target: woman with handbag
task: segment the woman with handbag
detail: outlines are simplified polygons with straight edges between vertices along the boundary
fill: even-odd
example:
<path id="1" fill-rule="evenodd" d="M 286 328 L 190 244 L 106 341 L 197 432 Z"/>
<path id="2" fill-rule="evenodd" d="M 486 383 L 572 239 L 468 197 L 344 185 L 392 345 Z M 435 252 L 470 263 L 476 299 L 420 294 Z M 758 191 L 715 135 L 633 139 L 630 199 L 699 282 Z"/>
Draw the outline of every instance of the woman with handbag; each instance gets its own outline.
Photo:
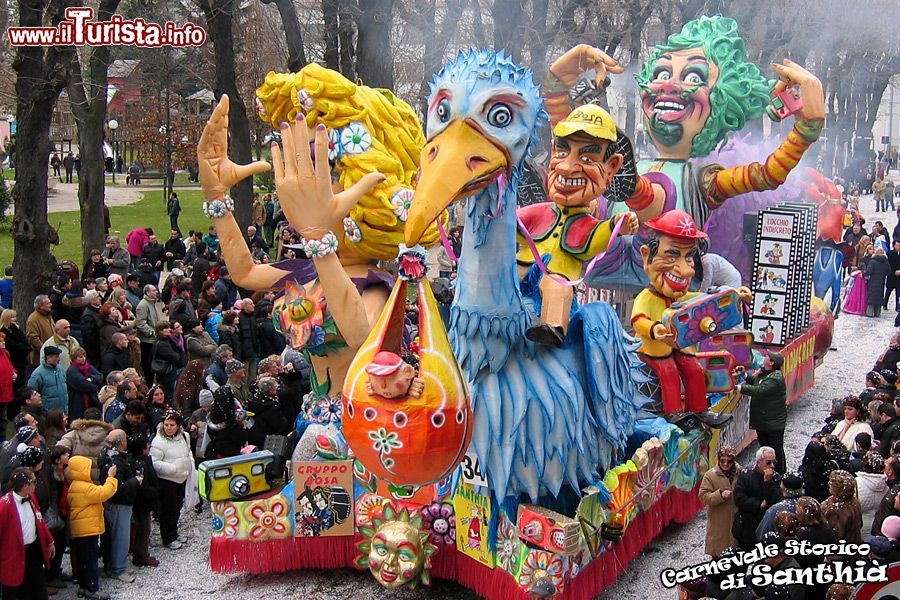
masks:
<path id="1" fill-rule="evenodd" d="M 159 321 L 155 327 L 157 342 L 154 351 L 151 367 L 157 381 L 165 391 L 167 400 L 174 397 L 178 371 L 185 366 L 186 358 L 184 350 L 176 345 L 171 339 L 172 329 L 170 321 Z"/>
<path id="2" fill-rule="evenodd" d="M 160 511 L 160 532 L 163 544 L 173 550 L 180 549 L 186 539 L 178 533 L 178 522 L 185 496 L 186 483 L 189 479 L 194 468 L 188 433 L 182 427 L 182 418 L 180 414 L 171 410 L 159 425 L 151 444 L 150 451 L 159 481 Z"/>

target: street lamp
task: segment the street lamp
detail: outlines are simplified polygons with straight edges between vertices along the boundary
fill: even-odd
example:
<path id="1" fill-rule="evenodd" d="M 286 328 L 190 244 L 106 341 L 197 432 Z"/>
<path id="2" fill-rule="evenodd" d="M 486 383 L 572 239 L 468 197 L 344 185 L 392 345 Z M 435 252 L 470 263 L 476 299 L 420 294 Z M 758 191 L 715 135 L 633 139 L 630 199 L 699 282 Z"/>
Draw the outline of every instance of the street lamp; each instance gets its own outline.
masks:
<path id="1" fill-rule="evenodd" d="M 108 122 L 108 127 L 112 133 L 113 149 L 113 160 L 112 179 L 112 183 L 115 184 L 115 177 L 117 162 L 117 157 L 115 135 L 116 130 L 120 124 L 114 119 L 110 119 Z"/>

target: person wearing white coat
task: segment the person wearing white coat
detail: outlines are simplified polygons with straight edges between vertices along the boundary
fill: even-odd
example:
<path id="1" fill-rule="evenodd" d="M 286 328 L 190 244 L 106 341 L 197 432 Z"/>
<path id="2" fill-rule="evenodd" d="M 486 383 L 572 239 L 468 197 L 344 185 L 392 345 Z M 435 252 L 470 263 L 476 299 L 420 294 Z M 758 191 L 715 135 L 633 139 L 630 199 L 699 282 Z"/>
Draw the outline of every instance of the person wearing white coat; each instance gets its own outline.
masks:
<path id="1" fill-rule="evenodd" d="M 194 461 L 191 453 L 189 437 L 181 426 L 182 416 L 171 410 L 157 428 L 157 434 L 152 441 L 150 451 L 159 480 L 160 513 L 159 524 L 163 544 L 173 550 L 180 549 L 185 540 L 178 532 L 178 523 L 185 496 L 186 483 L 194 467 Z"/>
<path id="2" fill-rule="evenodd" d="M 862 459 L 863 467 L 856 475 L 857 489 L 862 512 L 863 524 L 862 531 L 867 532 L 871 530 L 875 514 L 879 507 L 882 499 L 888 490 L 888 486 L 884 474 L 884 458 L 876 451 L 868 451 Z"/>
<path id="3" fill-rule="evenodd" d="M 851 395 L 844 398 L 844 419 L 836 424 L 834 428 L 830 433 L 838 437 L 848 451 L 853 451 L 855 448 L 855 442 L 856 436 L 860 433 L 868 433 L 870 437 L 874 437 L 872 429 L 867 421 L 868 417 L 868 413 L 858 396 Z"/>

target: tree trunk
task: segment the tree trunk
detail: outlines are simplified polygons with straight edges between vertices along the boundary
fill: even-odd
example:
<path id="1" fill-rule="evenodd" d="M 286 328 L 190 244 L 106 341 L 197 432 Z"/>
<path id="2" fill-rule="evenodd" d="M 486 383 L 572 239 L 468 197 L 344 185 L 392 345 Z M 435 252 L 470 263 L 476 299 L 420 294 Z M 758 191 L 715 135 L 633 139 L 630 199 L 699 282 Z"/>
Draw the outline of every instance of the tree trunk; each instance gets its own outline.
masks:
<path id="1" fill-rule="evenodd" d="M 201 0 L 201 5 L 206 17 L 208 34 L 213 43 L 215 59 L 215 73 L 214 92 L 217 99 L 227 93 L 230 99 L 229 122 L 229 157 L 238 164 L 249 164 L 252 160 L 252 155 L 249 123 L 244 104 L 237 87 L 236 69 L 234 49 L 235 43 L 232 27 L 234 16 L 235 5 L 233 0 Z M 234 216 L 243 229 L 250 224 L 253 182 L 252 178 L 247 178 L 232 188 L 231 193 L 235 205 Z"/>
<path id="2" fill-rule="evenodd" d="M 103 250 L 105 242 L 104 228 L 96 225 L 104 221 L 103 208 L 105 193 L 105 158 L 103 150 L 105 135 L 104 129 L 108 100 L 107 96 L 108 70 L 110 62 L 110 46 L 97 46 L 90 49 L 86 88 L 80 62 L 77 55 L 73 58 L 68 91 L 74 116 L 76 121 L 79 150 L 81 158 L 78 193 L 80 212 L 82 251 L 82 263 L 89 261 L 91 249 Z M 108 21 L 117 9 L 120 0 L 101 0 L 97 21 Z"/>
<path id="3" fill-rule="evenodd" d="M 68 65 L 74 54 L 74 46 L 44 48 L 38 47 L 18 47 L 13 63 L 16 79 L 17 143 L 14 161 L 17 166 L 17 180 L 12 190 L 15 212 L 12 230 L 14 241 L 13 275 L 15 280 L 13 305 L 23 326 L 33 307 L 34 296 L 49 290 L 49 277 L 56 264 L 50 252 L 50 245 L 59 243 L 58 233 L 49 226 L 47 209 L 47 188 L 50 147 L 49 137 L 52 114 L 60 93 L 65 88 L 68 74 Z M 39 27 L 44 25 L 44 2 L 40 0 L 19 0 L 19 27 Z M 47 23 L 55 27 L 62 19 L 66 8 L 73 5 L 73 0 L 51 0 L 47 10 Z"/>
<path id="4" fill-rule="evenodd" d="M 436 0 L 417 0 L 415 6 L 421 18 L 425 49 L 423 60 L 424 74 L 420 88 L 420 104 L 423 116 L 425 112 L 425 105 L 429 91 L 429 83 L 433 74 L 437 73 L 441 66 L 448 43 L 456 31 L 466 3 L 462 0 L 447 0 L 446 5 L 446 12 L 439 26 L 436 19 Z"/>
<path id="5" fill-rule="evenodd" d="M 547 62 L 547 43 L 548 39 L 547 23 L 549 0 L 532 0 L 532 18 L 529 36 L 529 48 L 531 67 L 534 74 L 534 80 L 539 83 L 546 78 Z"/>
<path id="6" fill-rule="evenodd" d="M 338 0 L 322 0 L 322 8 L 324 24 L 323 36 L 324 40 L 324 59 L 326 67 L 335 71 L 340 70 L 339 37 Z"/>
<path id="7" fill-rule="evenodd" d="M 359 17 L 356 21 L 357 29 L 357 57 L 356 70 L 359 77 L 367 85 L 371 87 L 393 89 L 394 84 L 393 69 L 393 54 L 391 46 L 391 31 L 394 0 L 367 0 L 361 3 Z"/>
<path id="8" fill-rule="evenodd" d="M 492 12 L 494 27 L 494 50 L 505 50 L 517 62 L 521 64 L 522 60 L 522 45 L 520 30 L 525 18 L 525 0 L 495 0 Z"/>
<path id="9" fill-rule="evenodd" d="M 298 72 L 307 64 L 307 60 L 303 44 L 302 33 L 299 22 L 297 12 L 292 0 L 275 0 L 276 5 L 280 14 L 288 49 L 288 62 L 287 67 L 292 72 Z"/>
<path id="10" fill-rule="evenodd" d="M 358 10 L 355 0 L 334 0 L 339 3 L 338 21 L 339 63 L 341 73 L 350 80 L 356 80 L 355 54 L 353 42 L 354 28 L 355 21 L 354 17 Z"/>

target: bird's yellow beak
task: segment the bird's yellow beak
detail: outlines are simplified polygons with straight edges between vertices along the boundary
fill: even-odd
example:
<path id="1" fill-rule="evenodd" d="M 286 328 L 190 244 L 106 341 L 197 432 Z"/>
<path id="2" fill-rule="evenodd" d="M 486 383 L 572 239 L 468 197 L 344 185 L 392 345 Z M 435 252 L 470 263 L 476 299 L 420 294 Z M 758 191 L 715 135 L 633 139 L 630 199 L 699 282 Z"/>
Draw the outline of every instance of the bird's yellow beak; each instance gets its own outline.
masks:
<path id="1" fill-rule="evenodd" d="M 418 243 L 429 225 L 454 201 L 471 195 L 494 182 L 500 175 L 509 169 L 510 160 L 507 151 L 502 145 L 485 134 L 478 124 L 468 118 L 453 123 L 429 141 L 422 150 L 420 162 L 420 173 L 416 187 L 415 196 L 409 211 L 405 227 L 405 244 L 410 247 Z"/>

